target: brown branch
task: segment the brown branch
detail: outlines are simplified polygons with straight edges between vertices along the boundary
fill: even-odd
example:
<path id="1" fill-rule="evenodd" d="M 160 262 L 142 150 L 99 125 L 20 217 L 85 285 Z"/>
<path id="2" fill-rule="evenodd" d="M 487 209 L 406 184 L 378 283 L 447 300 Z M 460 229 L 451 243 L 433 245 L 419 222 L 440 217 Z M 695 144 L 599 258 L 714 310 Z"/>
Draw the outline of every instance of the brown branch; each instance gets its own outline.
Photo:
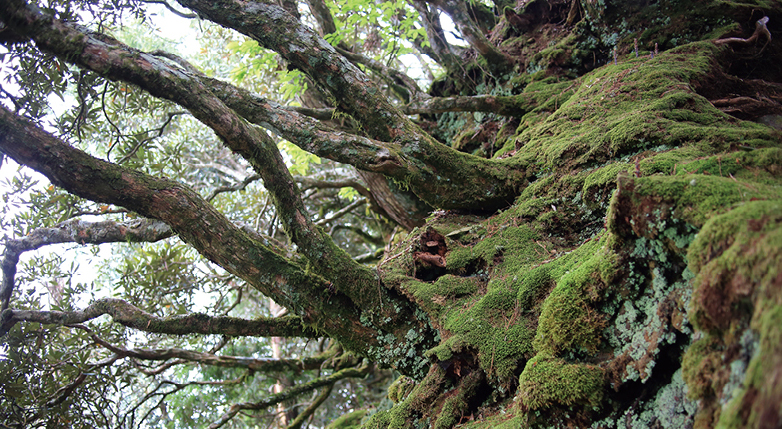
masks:
<path id="1" fill-rule="evenodd" d="M 57 390 L 46 402 L 46 408 L 52 408 L 62 403 L 72 394 L 74 390 L 86 381 L 88 375 L 97 369 L 111 365 L 121 357 L 114 355 L 89 366 L 88 368 L 78 374 L 76 378 L 66 385 Z M 30 419 L 34 421 L 41 417 L 42 410 L 34 414 L 36 415 Z"/>
<path id="2" fill-rule="evenodd" d="M 122 242 L 154 242 L 170 237 L 173 233 L 170 227 L 163 222 L 149 219 L 142 219 L 123 222 L 110 221 L 88 222 L 77 219 L 73 219 L 61 223 L 51 228 L 38 228 L 25 237 L 18 239 L 11 239 L 6 241 L 2 264 L 3 278 L 0 287 L 0 312 L 8 308 L 14 285 L 16 270 L 20 255 L 24 252 L 37 249 L 47 245 L 64 243 L 95 244 Z"/>
<path id="3" fill-rule="evenodd" d="M 429 6 L 425 0 L 411 0 L 410 3 L 418 12 L 421 17 L 421 21 L 426 32 L 430 48 L 424 47 L 420 41 L 414 41 L 414 45 L 423 53 L 427 55 L 442 66 L 456 77 L 460 77 L 461 64 L 461 60 L 453 48 L 447 41 L 440 22 L 439 12 L 434 8 Z"/>
<path id="4" fill-rule="evenodd" d="M 331 93 L 338 103 L 338 108 L 354 117 L 373 138 L 383 141 L 392 141 L 398 130 L 409 128 L 411 122 L 371 85 L 367 76 L 338 52 L 312 29 L 271 1 L 258 1 L 250 3 L 236 0 L 180 0 L 179 3 L 196 11 L 202 16 L 222 26 L 232 28 L 256 40 L 261 45 L 277 52 L 292 66 L 305 73 L 322 88 Z"/>
<path id="5" fill-rule="evenodd" d="M 264 409 L 307 392 L 324 386 L 331 385 L 342 379 L 349 378 L 364 377 L 371 368 L 367 365 L 360 368 L 348 368 L 339 371 L 326 377 L 319 378 L 306 383 L 297 385 L 264 400 L 252 403 L 249 402 L 234 404 L 229 409 L 219 420 L 208 427 L 210 429 L 216 429 L 223 426 L 241 411 L 246 410 L 257 410 Z"/>
<path id="6" fill-rule="evenodd" d="M 446 261 L 444 257 L 440 255 L 423 252 L 413 252 L 413 258 L 434 266 L 443 268 L 446 267 Z"/>
<path id="7" fill-rule="evenodd" d="M 376 331 L 367 327 L 363 331 L 344 321 L 358 319 L 359 307 L 342 293 L 329 294 L 327 280 L 308 272 L 271 243 L 236 226 L 189 188 L 168 179 L 154 177 L 94 158 L 70 146 L 0 106 L 0 148 L 7 156 L 44 174 L 54 184 L 62 187 L 74 194 L 98 202 L 105 202 L 126 207 L 143 215 L 163 220 L 184 240 L 206 257 L 247 282 L 282 305 L 294 309 L 305 318 L 305 323 L 313 323 L 316 318 L 320 319 L 322 329 L 332 335 L 354 337 L 363 335 L 367 345 L 376 343 Z M 340 290 L 354 288 L 360 290 L 368 284 L 377 284 L 374 275 L 368 268 L 359 268 L 367 277 L 363 285 L 357 271 L 338 262 L 345 262 L 352 267 L 361 266 L 335 246 L 329 237 L 327 250 L 340 252 L 344 256 L 331 258 L 320 240 L 320 260 L 311 259 L 312 264 L 331 264 L 330 269 L 337 271 L 332 281 Z M 294 222 L 307 222 L 302 209 L 289 217 Z M 379 297 L 356 293 L 355 297 L 375 303 Z M 288 184 L 275 183 L 265 182 L 267 189 L 277 186 L 295 187 L 292 181 Z M 306 239 L 315 240 L 324 232 L 320 231 Z M 283 200 L 281 205 L 297 203 Z M 317 298 L 328 294 L 329 300 Z M 351 278 L 340 281 L 345 275 Z M 295 240 L 298 232 L 293 230 Z M 284 173 L 290 177 L 286 167 Z"/>
<path id="8" fill-rule="evenodd" d="M 318 24 L 322 36 L 336 32 L 336 26 L 328 6 L 327 5 L 324 0 L 305 0 L 313 16 Z"/>
<path id="9" fill-rule="evenodd" d="M 13 30 L 28 34 L 40 48 L 64 57 L 76 64 L 102 74 L 108 78 L 137 84 L 155 96 L 173 101 L 188 109 L 194 117 L 211 128 L 229 148 L 246 159 L 263 179 L 265 187 L 272 195 L 286 231 L 301 253 L 308 257 L 313 271 L 346 288 L 363 289 L 364 285 L 373 284 L 376 280 L 373 272 L 354 261 L 331 241 L 330 237 L 309 219 L 299 192 L 277 147 L 269 136 L 239 118 L 234 110 L 224 104 L 202 80 L 168 64 L 159 58 L 132 48 L 104 35 L 93 33 L 57 20 L 23 4 L 19 1 L 6 0 L 7 7 L 0 15 L 4 21 L 14 23 Z M 254 18 L 257 14 L 254 6 L 247 13 Z M 366 298 L 366 294 L 352 294 L 354 299 Z M 209 9 L 219 5 L 209 1 Z M 290 25 L 303 27 L 297 20 Z M 192 6 L 185 2 L 179 2 L 184 6 Z M 288 18 L 293 19 L 288 13 L 282 12 Z M 281 12 L 278 6 L 274 6 L 276 12 Z M 203 251 L 203 247 L 195 246 Z"/>
<path id="10" fill-rule="evenodd" d="M 4 335 L 18 322 L 36 322 L 46 324 L 71 325 L 84 322 L 106 314 L 110 315 L 115 322 L 127 327 L 147 332 L 178 335 L 193 334 L 219 334 L 233 336 L 271 336 L 316 338 L 324 335 L 304 326 L 300 318 L 295 316 L 286 316 L 278 318 L 263 318 L 249 320 L 225 316 L 210 316 L 198 313 L 161 318 L 145 312 L 123 300 L 112 298 L 104 298 L 95 301 L 83 310 L 67 312 L 5 309 L 0 316 L 0 336 Z"/>
<path id="11" fill-rule="evenodd" d="M 233 185 L 226 186 L 220 187 L 213 189 L 210 193 L 205 199 L 207 201 L 211 201 L 220 193 L 240 191 L 246 188 L 249 184 L 261 179 L 260 175 L 254 174 L 247 177 L 243 180 Z"/>

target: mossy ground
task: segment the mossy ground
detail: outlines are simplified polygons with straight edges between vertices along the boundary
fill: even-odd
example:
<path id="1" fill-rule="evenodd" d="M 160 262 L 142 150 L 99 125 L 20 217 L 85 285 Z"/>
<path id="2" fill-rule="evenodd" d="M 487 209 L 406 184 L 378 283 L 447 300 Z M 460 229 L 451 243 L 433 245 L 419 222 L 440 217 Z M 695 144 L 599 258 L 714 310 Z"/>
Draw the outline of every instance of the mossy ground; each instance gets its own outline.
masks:
<path id="1" fill-rule="evenodd" d="M 439 332 L 439 343 L 425 354 L 432 366 L 423 381 L 405 380 L 403 390 L 397 382 L 389 393 L 397 404 L 390 410 L 377 413 L 365 427 L 610 427 L 780 427 L 782 396 L 782 191 L 782 138 L 777 130 L 725 114 L 701 94 L 704 83 L 727 71 L 734 51 L 708 41 L 672 44 L 672 30 L 685 28 L 680 2 L 665 2 L 655 6 L 677 12 L 641 32 L 646 46 L 655 41 L 665 50 L 652 58 L 648 50 L 637 58 L 625 47 L 618 64 L 594 65 L 594 70 L 574 78 L 585 66 L 547 78 L 543 72 L 518 75 L 500 90 L 531 102 L 529 112 L 493 128 L 517 127 L 494 141 L 493 157 L 510 157 L 525 170 L 530 183 L 510 208 L 487 217 L 455 212 L 436 212 L 427 223 L 396 246 L 379 267 L 385 283 L 416 302 Z M 573 36 L 536 51 L 535 63 L 562 68 L 585 56 L 586 38 Z M 443 234 L 447 248 L 445 268 L 426 266 L 412 256 L 426 227 Z M 709 26 L 700 36 L 723 34 L 731 19 L 718 16 L 715 8 L 745 17 L 753 7 L 779 12 L 780 4 L 707 3 Z M 632 21 L 614 39 L 632 41 Z M 515 48 L 532 49 L 533 40 L 523 40 Z M 604 14 L 615 15 L 619 10 L 605 8 Z M 644 9 L 648 19 L 661 16 Z M 692 31 L 685 38 L 699 39 Z"/>

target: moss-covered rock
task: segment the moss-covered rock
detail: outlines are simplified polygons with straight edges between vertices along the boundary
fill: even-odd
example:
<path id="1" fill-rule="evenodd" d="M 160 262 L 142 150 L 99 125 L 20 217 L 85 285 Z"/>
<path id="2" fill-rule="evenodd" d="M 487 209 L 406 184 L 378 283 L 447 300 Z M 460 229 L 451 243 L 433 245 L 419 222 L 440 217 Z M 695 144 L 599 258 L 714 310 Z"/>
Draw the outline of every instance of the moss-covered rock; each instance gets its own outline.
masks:
<path id="1" fill-rule="evenodd" d="M 505 211 L 486 215 L 437 211 L 426 224 L 443 235 L 447 249 L 444 266 L 434 271 L 412 257 L 423 228 L 399 244 L 380 267 L 387 285 L 417 302 L 439 332 L 438 344 L 425 353 L 433 372 L 407 397 L 392 388 L 396 407 L 374 420 L 378 427 L 410 427 L 391 422 L 404 416 L 419 426 L 484 428 L 517 427 L 777 427 L 780 423 L 782 343 L 782 147 L 780 131 L 759 123 L 745 121 L 714 106 L 713 96 L 730 90 L 717 88 L 719 79 L 738 85 L 730 73 L 741 71 L 730 65 L 736 55 L 728 46 L 698 40 L 738 29 L 727 17 L 750 16 L 752 7 L 779 14 L 779 3 L 703 2 L 709 25 L 683 35 L 685 6 L 679 2 L 616 4 L 602 9 L 592 2 L 580 2 L 578 30 L 558 36 L 550 27 L 544 35 L 524 36 L 507 47 L 531 54 L 525 65 L 530 72 L 495 81 L 498 90 L 516 97 L 523 113 L 501 126 L 516 125 L 516 132 L 505 134 L 495 158 L 508 158 L 525 171 L 528 184 Z M 601 51 L 603 62 L 585 66 L 590 42 L 597 51 L 609 41 L 622 45 L 616 65 Z M 642 52 L 636 56 L 627 43 L 638 37 Z M 650 55 L 655 42 L 665 51 Z M 534 38 L 549 37 L 544 48 Z M 640 15 L 616 18 L 624 11 Z M 514 33 L 507 22 L 502 34 Z M 452 127 L 458 115 L 447 114 Z M 643 18 L 651 25 L 640 29 Z"/>

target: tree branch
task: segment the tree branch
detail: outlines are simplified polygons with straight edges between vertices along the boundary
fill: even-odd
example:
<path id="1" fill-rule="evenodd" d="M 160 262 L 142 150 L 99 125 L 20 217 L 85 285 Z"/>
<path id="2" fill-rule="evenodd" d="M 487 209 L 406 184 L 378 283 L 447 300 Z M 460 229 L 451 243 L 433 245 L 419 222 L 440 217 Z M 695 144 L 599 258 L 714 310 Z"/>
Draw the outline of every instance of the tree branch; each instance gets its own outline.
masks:
<path id="1" fill-rule="evenodd" d="M 367 203 L 367 198 L 362 198 L 354 201 L 350 204 L 344 207 L 335 213 L 329 218 L 322 219 L 316 223 L 321 226 L 326 225 L 340 218 L 359 206 Z"/>
<path id="2" fill-rule="evenodd" d="M 431 47 L 431 51 L 422 47 L 420 43 L 415 44 L 419 49 L 445 68 L 455 76 L 461 77 L 459 72 L 461 69 L 461 60 L 447 41 L 441 25 L 438 11 L 434 8 L 430 8 L 426 1 L 422 0 L 409 0 L 409 2 L 418 12 L 422 19 L 422 23 L 427 34 L 427 38 Z"/>
<path id="3" fill-rule="evenodd" d="M 303 411 L 288 425 L 286 429 L 299 429 L 302 425 L 306 419 L 313 415 L 316 410 L 321 406 L 330 395 L 333 388 L 334 384 L 331 384 L 326 386 L 310 405 Z"/>
<path id="4" fill-rule="evenodd" d="M 350 60 L 356 63 L 362 64 L 372 70 L 380 76 L 393 87 L 400 96 L 408 101 L 424 99 L 430 96 L 419 88 L 418 84 L 411 78 L 405 74 L 385 66 L 383 63 L 368 57 L 342 49 L 338 47 L 335 49 L 341 54 Z"/>
<path id="5" fill-rule="evenodd" d="M 226 316 L 210 316 L 198 313 L 161 318 L 148 313 L 120 299 L 112 298 L 103 298 L 93 302 L 83 310 L 67 312 L 5 309 L 0 316 L 0 336 L 4 335 L 19 321 L 48 324 L 69 325 L 81 323 L 107 314 L 112 317 L 113 321 L 127 327 L 146 332 L 177 335 L 194 334 L 215 334 L 233 336 L 271 336 L 316 338 L 324 335 L 304 326 L 300 318 L 295 316 L 286 316 L 278 318 L 263 318 L 249 320 Z"/>
<path id="6" fill-rule="evenodd" d="M 171 228 L 161 221 L 146 219 L 133 220 L 125 222 L 106 221 L 96 222 L 87 222 L 77 219 L 73 219 L 61 223 L 51 228 L 38 228 L 23 238 L 6 240 L 2 264 L 3 278 L 0 287 L 0 312 L 8 308 L 14 285 L 16 270 L 20 255 L 24 252 L 37 249 L 47 245 L 63 243 L 98 244 L 120 242 L 153 242 L 167 238 L 173 234 Z"/>
<path id="7" fill-rule="evenodd" d="M 376 342 L 376 331 L 368 328 L 362 329 L 344 321 L 359 319 L 360 309 L 343 294 L 330 292 L 328 281 L 306 272 L 304 268 L 283 256 L 285 252 L 259 236 L 249 234 L 235 225 L 192 190 L 168 179 L 156 178 L 97 159 L 71 147 L 0 106 L 0 150 L 13 159 L 42 173 L 54 184 L 87 199 L 123 206 L 148 217 L 153 217 L 164 221 L 186 242 L 190 244 L 205 256 L 284 306 L 293 310 L 308 324 L 318 320 L 320 327 L 333 336 L 352 338 L 364 336 L 367 345 Z M 376 303 L 377 298 L 364 293 L 366 299 Z M 332 317 L 320 317 L 328 313 Z M 294 299 L 303 296 L 309 299 Z M 377 284 L 373 277 L 372 285 Z"/>
<path id="8" fill-rule="evenodd" d="M 761 34 L 766 37 L 766 43 L 770 42 L 772 38 L 767 26 L 769 20 L 769 16 L 764 16 L 756 22 L 756 26 L 755 30 L 751 36 L 746 39 L 734 37 L 730 38 L 718 39 L 713 42 L 718 45 L 731 43 L 750 44 L 756 41 Z"/>
<path id="9" fill-rule="evenodd" d="M 178 359 L 185 362 L 195 362 L 204 365 L 237 368 L 245 368 L 259 372 L 277 372 L 292 371 L 297 372 L 319 369 L 323 363 L 332 356 L 322 356 L 297 359 L 286 359 L 254 358 L 231 356 L 220 356 L 210 353 L 200 352 L 175 348 L 161 349 L 129 349 L 113 345 L 93 334 L 93 341 L 123 358 L 129 357 L 141 360 L 164 361 L 172 359 Z"/>
<path id="10" fill-rule="evenodd" d="M 313 269 L 343 287 L 360 287 L 377 282 L 374 273 L 354 261 L 331 241 L 330 237 L 310 220 L 298 191 L 279 151 L 271 138 L 237 117 L 235 112 L 214 96 L 201 80 L 179 69 L 174 69 L 157 57 L 135 50 L 107 36 L 88 32 L 52 18 L 18 2 L 9 0 L 10 6 L 6 12 L 10 17 L 3 16 L 3 21 L 14 23 L 13 30 L 30 35 L 39 47 L 65 57 L 76 64 L 105 75 L 110 79 L 121 80 L 139 85 L 153 95 L 173 101 L 185 107 L 199 120 L 214 130 L 229 148 L 243 156 L 263 179 L 264 185 L 273 197 L 287 234 L 303 254 L 309 258 Z M 352 294 L 354 299 L 366 298 L 366 294 Z"/>
<path id="11" fill-rule="evenodd" d="M 448 14 L 456 25 L 460 32 L 471 46 L 477 50 L 479 54 L 485 58 L 492 71 L 501 73 L 509 70 L 513 65 L 512 59 L 493 46 L 485 36 L 482 31 L 471 18 L 466 2 L 455 0 L 435 0 L 431 2 Z"/>
<path id="12" fill-rule="evenodd" d="M 520 117 L 537 107 L 542 100 L 537 99 L 539 95 L 537 92 L 526 92 L 515 96 L 490 96 L 486 95 L 432 98 L 408 104 L 401 109 L 407 114 L 430 114 L 448 112 L 489 112 L 512 117 Z"/>
<path id="13" fill-rule="evenodd" d="M 216 429 L 221 427 L 243 410 L 256 410 L 263 409 L 292 398 L 301 394 L 324 386 L 331 385 L 337 381 L 347 378 L 363 377 L 368 373 L 370 366 L 366 365 L 360 368 L 349 368 L 341 370 L 328 376 L 313 380 L 307 383 L 297 385 L 261 401 L 252 403 L 249 402 L 234 404 L 229 409 L 219 420 L 208 427 L 210 429 Z"/>

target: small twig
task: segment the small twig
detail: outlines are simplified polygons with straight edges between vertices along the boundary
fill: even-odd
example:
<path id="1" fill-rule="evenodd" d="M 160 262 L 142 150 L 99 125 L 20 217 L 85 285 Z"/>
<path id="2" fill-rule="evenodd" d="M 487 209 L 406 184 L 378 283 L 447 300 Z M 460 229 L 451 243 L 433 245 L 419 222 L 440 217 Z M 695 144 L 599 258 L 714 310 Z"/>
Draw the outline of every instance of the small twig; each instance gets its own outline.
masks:
<path id="1" fill-rule="evenodd" d="M 198 15 L 194 13 L 186 13 L 178 11 L 165 1 L 163 0 L 143 0 L 144 3 L 160 4 L 164 5 L 167 9 L 176 15 L 188 19 L 198 18 Z"/>
<path id="2" fill-rule="evenodd" d="M 322 226 L 340 218 L 356 208 L 361 205 L 365 204 L 368 200 L 366 198 L 358 199 L 352 203 L 338 211 L 330 218 L 324 218 L 314 223 L 317 225 Z"/>

